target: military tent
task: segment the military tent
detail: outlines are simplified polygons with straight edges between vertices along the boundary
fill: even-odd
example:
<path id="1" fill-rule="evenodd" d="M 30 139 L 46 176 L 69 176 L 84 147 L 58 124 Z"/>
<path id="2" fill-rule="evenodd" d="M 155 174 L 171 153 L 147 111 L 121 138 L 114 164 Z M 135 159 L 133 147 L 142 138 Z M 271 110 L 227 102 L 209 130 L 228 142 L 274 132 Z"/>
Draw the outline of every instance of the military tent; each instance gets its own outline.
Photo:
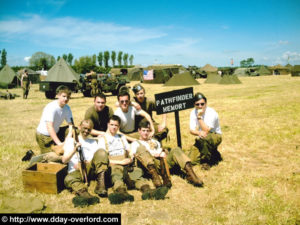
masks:
<path id="1" fill-rule="evenodd" d="M 271 67 L 270 66 L 270 70 L 271 70 L 273 75 L 288 75 L 290 72 L 289 68 L 283 66 L 279 64 L 276 65 Z"/>
<path id="2" fill-rule="evenodd" d="M 201 67 L 200 71 L 201 69 L 201 71 L 210 72 L 217 72 L 218 70 L 218 68 L 214 67 L 209 64 L 204 65 L 206 66 Z"/>
<path id="3" fill-rule="evenodd" d="M 248 72 L 247 74 L 248 69 L 246 68 L 238 68 L 234 71 L 234 75 L 239 76 L 248 76 Z"/>
<path id="4" fill-rule="evenodd" d="M 294 65 L 291 69 L 291 75 L 294 76 L 300 76 L 300 65 Z"/>
<path id="5" fill-rule="evenodd" d="M 132 68 L 128 69 L 128 77 L 130 81 L 140 81 L 142 76 L 143 70 L 142 68 Z"/>
<path id="6" fill-rule="evenodd" d="M 79 77 L 80 75 L 75 72 L 65 61 L 63 58 L 59 58 L 61 59 L 48 71 L 45 81 L 60 82 L 68 82 L 79 81 Z"/>
<path id="7" fill-rule="evenodd" d="M 236 75 L 223 75 L 221 81 L 220 79 L 219 84 L 240 84 L 241 82 Z"/>
<path id="8" fill-rule="evenodd" d="M 5 65 L 0 72 L 0 88 L 6 88 L 4 89 L 16 87 L 18 84 L 19 82 L 20 84 L 18 77 L 17 79 L 17 74 L 13 71 L 9 65 Z"/>
<path id="9" fill-rule="evenodd" d="M 222 78 L 219 74 L 215 73 L 209 73 L 207 76 L 207 78 L 204 83 L 218 83 Z"/>
<path id="10" fill-rule="evenodd" d="M 258 68 L 257 73 L 259 73 L 260 76 L 272 75 L 271 71 L 270 71 L 264 66 L 262 66 Z"/>
<path id="11" fill-rule="evenodd" d="M 143 71 L 143 75 L 141 81 L 141 82 L 148 83 L 163 83 L 167 82 L 170 78 L 171 77 L 169 73 L 170 72 L 164 69 L 153 69 L 153 75 L 153 79 L 149 80 L 145 80 L 144 78 L 144 74 L 148 72 L 145 71 L 151 71 L 152 69 L 147 69 Z"/>
<path id="12" fill-rule="evenodd" d="M 184 73 L 176 74 L 165 83 L 164 86 L 184 86 L 199 85 L 200 83 L 194 79 L 190 72 L 186 72 Z"/>

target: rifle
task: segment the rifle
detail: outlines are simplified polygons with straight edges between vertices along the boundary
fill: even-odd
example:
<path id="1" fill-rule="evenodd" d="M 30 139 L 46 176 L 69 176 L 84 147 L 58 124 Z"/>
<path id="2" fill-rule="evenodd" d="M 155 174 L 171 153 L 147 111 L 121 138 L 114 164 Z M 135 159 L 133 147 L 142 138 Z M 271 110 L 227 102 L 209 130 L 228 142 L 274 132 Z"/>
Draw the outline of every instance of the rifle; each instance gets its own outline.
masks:
<path id="1" fill-rule="evenodd" d="M 79 154 L 79 158 L 80 164 L 79 168 L 81 175 L 81 177 L 87 187 L 88 185 L 88 181 L 87 170 L 83 154 L 82 147 L 80 146 L 76 149 L 78 156 Z M 79 143 L 78 135 L 77 131 L 78 127 L 77 129 L 74 124 L 73 118 L 71 118 L 71 122 L 74 128 L 74 137 L 76 142 Z"/>

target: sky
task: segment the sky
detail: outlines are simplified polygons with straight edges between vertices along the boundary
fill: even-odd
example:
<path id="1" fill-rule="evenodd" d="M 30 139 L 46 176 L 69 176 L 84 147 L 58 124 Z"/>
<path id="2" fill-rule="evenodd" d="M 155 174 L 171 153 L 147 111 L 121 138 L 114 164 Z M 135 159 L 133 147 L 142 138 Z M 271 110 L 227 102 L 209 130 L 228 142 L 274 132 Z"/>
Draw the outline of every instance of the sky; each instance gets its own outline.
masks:
<path id="1" fill-rule="evenodd" d="M 145 66 L 155 64 L 174 64 L 203 66 L 208 63 L 214 66 L 230 66 L 233 59 L 233 66 L 240 66 L 240 61 L 252 57 L 256 64 L 271 65 L 280 64 L 285 65 L 289 63 L 293 65 L 300 64 L 300 0 L 253 0 L 249 1 L 241 0 L 232 1 L 172 0 L 153 0 L 149 1 L 133 0 L 122 1 L 84 0 L 0 0 L 0 50 L 5 49 L 7 53 L 7 63 L 11 66 L 28 66 L 30 57 L 36 52 L 42 51 L 55 57 L 71 53 L 77 59 L 82 56 L 91 56 L 100 52 L 109 51 L 123 52 L 134 56 L 133 64 L 137 64 Z"/>

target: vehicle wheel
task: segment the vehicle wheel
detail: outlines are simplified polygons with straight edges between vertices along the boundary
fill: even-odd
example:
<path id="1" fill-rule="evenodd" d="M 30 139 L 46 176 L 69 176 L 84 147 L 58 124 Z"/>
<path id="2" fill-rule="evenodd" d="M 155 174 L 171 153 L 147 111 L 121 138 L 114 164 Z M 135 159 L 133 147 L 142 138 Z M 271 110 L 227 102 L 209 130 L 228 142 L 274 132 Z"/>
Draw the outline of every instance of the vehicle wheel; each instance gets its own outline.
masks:
<path id="1" fill-rule="evenodd" d="M 52 91 L 46 91 L 45 94 L 46 98 L 50 99 L 54 99 L 56 95 L 56 93 Z"/>
<path id="2" fill-rule="evenodd" d="M 91 97 L 91 95 L 90 91 L 85 91 L 87 90 L 83 91 L 84 98 L 85 97 Z"/>

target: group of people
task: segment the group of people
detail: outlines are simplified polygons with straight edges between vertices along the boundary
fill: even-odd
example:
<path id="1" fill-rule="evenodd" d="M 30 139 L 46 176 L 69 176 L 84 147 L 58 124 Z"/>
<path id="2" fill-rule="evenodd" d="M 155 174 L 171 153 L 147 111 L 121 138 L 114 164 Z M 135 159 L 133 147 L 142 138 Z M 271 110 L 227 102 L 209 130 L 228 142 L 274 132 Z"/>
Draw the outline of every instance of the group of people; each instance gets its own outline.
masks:
<path id="1" fill-rule="evenodd" d="M 162 140 L 168 137 L 167 116 L 163 113 L 161 124 L 153 120 L 153 113 L 156 109 L 154 102 L 145 96 L 145 89 L 141 84 L 137 84 L 132 89 L 135 95 L 134 100 L 130 99 L 129 89 L 121 91 L 117 96 L 116 111 L 106 104 L 106 97 L 102 92 L 94 97 L 94 104 L 86 111 L 85 115 L 78 128 L 74 125 L 72 112 L 68 104 L 71 94 L 70 90 L 62 85 L 57 91 L 57 100 L 52 101 L 44 108 L 41 119 L 36 132 L 36 140 L 43 154 L 42 162 L 55 162 L 68 164 L 68 174 L 65 179 L 65 186 L 74 192 L 76 196 L 73 200 L 74 206 L 82 206 L 99 203 L 99 197 L 108 197 L 111 204 L 120 204 L 127 201 L 133 201 L 135 197 L 128 193 L 128 189 L 136 189 L 142 192 L 142 200 L 151 199 L 164 199 L 172 183 L 170 177 L 173 168 L 177 168 L 184 173 L 187 181 L 198 188 L 204 186 L 202 181 L 195 173 L 192 164 L 202 163 L 207 169 L 222 159 L 216 148 L 222 141 L 218 115 L 212 108 L 208 107 L 206 97 L 200 93 L 195 94 L 194 99 L 195 106 L 190 115 L 190 133 L 196 137 L 195 143 L 187 156 L 180 147 L 171 149 L 162 147 Z M 91 195 L 88 191 L 89 180 L 97 180 L 94 192 L 97 196 Z M 151 178 L 154 188 L 150 187 L 147 177 Z M 108 194 L 108 186 L 112 185 L 113 193 Z M 66 126 L 60 127 L 64 120 L 69 124 Z M 85 166 L 82 166 L 83 161 Z"/>

